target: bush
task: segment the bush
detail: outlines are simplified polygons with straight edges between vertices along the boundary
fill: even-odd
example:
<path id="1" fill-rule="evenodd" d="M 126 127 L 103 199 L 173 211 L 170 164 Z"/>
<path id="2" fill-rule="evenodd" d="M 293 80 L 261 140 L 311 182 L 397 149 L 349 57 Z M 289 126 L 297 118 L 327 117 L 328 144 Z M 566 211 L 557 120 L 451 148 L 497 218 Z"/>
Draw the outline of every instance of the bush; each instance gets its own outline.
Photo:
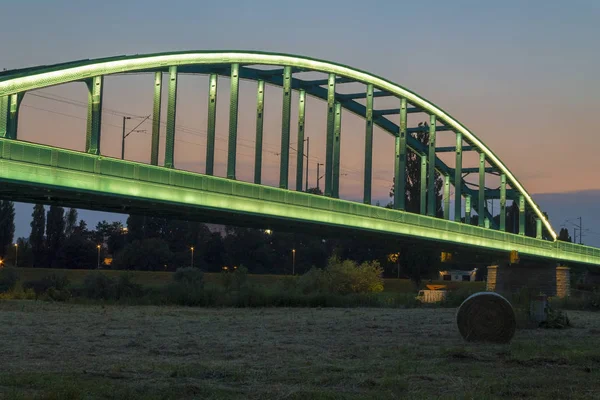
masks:
<path id="1" fill-rule="evenodd" d="M 461 287 L 457 289 L 449 291 L 446 296 L 443 302 L 442 302 L 444 306 L 451 307 L 458 307 L 470 296 L 475 293 L 479 292 L 479 290 L 473 288 L 465 287 Z"/>
<path id="2" fill-rule="evenodd" d="M 173 275 L 173 280 L 176 282 L 189 284 L 200 287 L 204 286 L 204 274 L 200 269 L 191 267 L 187 267 L 185 268 L 178 268 Z"/>
<path id="3" fill-rule="evenodd" d="M 143 295 L 144 291 L 142 285 L 137 283 L 133 282 L 132 275 L 129 271 L 120 275 L 116 283 L 115 288 L 115 294 L 117 299 L 130 298 L 139 297 Z"/>
<path id="4" fill-rule="evenodd" d="M 238 291 L 248 286 L 247 282 L 248 280 L 248 272 L 247 268 L 240 264 L 240 267 L 233 270 L 233 272 L 227 271 L 222 271 L 220 276 L 223 287 L 228 290 L 236 290 Z"/>
<path id="5" fill-rule="evenodd" d="M 86 297 L 93 299 L 97 299 L 108 300 L 116 298 L 116 285 L 115 280 L 100 272 L 93 272 L 85 277 L 83 285 L 83 292 Z"/>
<path id="6" fill-rule="evenodd" d="M 0 292 L 7 292 L 15 288 L 16 284 L 18 280 L 18 274 L 15 268 L 4 268 L 0 270 Z"/>
<path id="7" fill-rule="evenodd" d="M 69 281 L 65 275 L 53 273 L 38 280 L 27 281 L 22 284 L 23 290 L 32 290 L 35 294 L 36 299 L 43 295 L 48 295 L 49 299 L 57 301 L 65 301 L 70 299 L 71 295 L 68 289 Z"/>
<path id="8" fill-rule="evenodd" d="M 377 293 L 383 291 L 383 282 L 382 275 L 383 271 L 378 261 L 366 262 L 359 265 L 356 262 L 349 260 L 340 261 L 338 257 L 331 257 L 325 270 L 313 268 L 299 279 L 298 284 L 299 289 L 303 294 L 314 293 L 351 294 L 352 293 Z"/>

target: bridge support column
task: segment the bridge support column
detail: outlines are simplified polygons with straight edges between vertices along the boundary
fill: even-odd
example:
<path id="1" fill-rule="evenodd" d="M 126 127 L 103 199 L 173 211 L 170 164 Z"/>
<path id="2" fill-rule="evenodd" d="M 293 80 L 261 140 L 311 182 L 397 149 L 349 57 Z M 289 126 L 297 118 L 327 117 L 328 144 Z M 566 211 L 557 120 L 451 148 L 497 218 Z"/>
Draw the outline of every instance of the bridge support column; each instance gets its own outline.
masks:
<path id="1" fill-rule="evenodd" d="M 436 216 L 437 213 L 436 200 L 437 197 L 435 191 L 435 162 L 436 154 L 435 150 L 436 142 L 436 115 L 430 115 L 429 130 L 429 157 L 428 180 L 428 188 L 427 192 L 428 202 L 428 207 L 427 214 L 430 216 Z"/>
<path id="2" fill-rule="evenodd" d="M 289 154 L 290 132 L 291 99 L 291 67 L 285 65 L 283 76 L 283 94 L 282 117 L 281 155 L 280 156 L 280 180 L 279 187 L 281 188 L 288 189 L 289 169 Z M 299 142 L 298 147 L 301 145 Z"/>
<path id="3" fill-rule="evenodd" d="M 402 97 L 400 107 L 400 117 L 399 134 L 396 138 L 396 158 L 395 171 L 394 194 L 394 208 L 401 210 L 405 210 L 406 174 L 406 165 L 407 143 L 406 131 L 407 125 L 407 100 Z"/>
<path id="4" fill-rule="evenodd" d="M 485 226 L 486 207 L 485 190 L 485 155 L 483 152 L 479 154 L 479 182 L 478 205 L 478 224 L 481 228 Z"/>
<path id="5" fill-rule="evenodd" d="M 567 297 L 570 293 L 570 277 L 569 268 L 561 266 L 556 267 L 554 263 L 548 262 L 530 262 L 513 265 L 506 263 L 487 267 L 487 277 L 486 290 L 497 292 L 501 294 L 508 295 L 526 289 L 536 293 L 542 293 L 548 296 Z"/>
<path id="6" fill-rule="evenodd" d="M 342 111 L 341 103 L 337 102 L 336 101 L 335 108 L 334 140 L 333 168 L 332 175 L 332 197 L 339 198 L 339 179 L 340 175 L 341 141 L 341 123 Z"/>
<path id="7" fill-rule="evenodd" d="M 450 204 L 450 198 L 449 194 L 450 190 L 450 176 L 448 175 L 444 175 L 444 193 L 443 191 L 444 200 L 443 215 L 444 219 L 448 220 L 449 218 Z"/>
<path id="8" fill-rule="evenodd" d="M 218 75 L 213 73 L 209 77 L 209 90 L 208 105 L 207 128 L 206 164 L 205 173 L 208 175 L 214 175 L 214 165 L 215 143 L 216 119 L 217 93 Z"/>
<path id="9" fill-rule="evenodd" d="M 454 199 L 455 197 L 455 211 L 454 220 L 457 222 L 461 222 L 462 212 L 462 197 L 461 193 L 462 189 L 462 133 L 456 131 L 456 151 L 455 155 L 456 159 L 454 184 L 455 190 Z"/>
<path id="10" fill-rule="evenodd" d="M 175 136 L 176 113 L 177 91 L 177 67 L 172 65 L 169 69 L 169 83 L 168 92 L 167 115 L 166 137 L 165 146 L 165 153 L 164 166 L 168 168 L 174 168 L 174 158 Z"/>
<path id="11" fill-rule="evenodd" d="M 103 92 L 103 76 L 97 76 L 87 81 L 88 91 L 88 108 L 87 123 L 86 146 L 86 152 L 91 154 L 100 155 L 101 124 L 101 120 Z"/>
<path id="12" fill-rule="evenodd" d="M 238 109 L 239 87 L 239 64 L 231 64 L 231 75 L 230 98 L 229 136 L 228 143 L 228 153 L 227 174 L 227 178 L 232 179 L 236 179 L 236 166 L 237 144 L 237 131 Z"/>
<path id="13" fill-rule="evenodd" d="M 5 139 L 7 132 L 8 112 L 9 96 L 4 96 L 0 97 L 0 137 Z"/>
<path id="14" fill-rule="evenodd" d="M 525 205 L 525 199 L 523 195 L 519 195 L 519 235 L 525 235 L 525 216 L 526 212 Z"/>
<path id="15" fill-rule="evenodd" d="M 373 132 L 373 85 L 368 83 L 366 91 L 366 111 L 365 143 L 364 170 L 363 203 L 367 204 L 371 204 L 372 163 Z"/>
<path id="16" fill-rule="evenodd" d="M 303 172 L 304 150 L 304 141 L 305 107 L 305 90 L 301 89 L 299 92 L 298 115 L 297 149 L 297 159 L 296 182 L 296 191 L 302 191 L 303 183 Z M 309 161 L 307 157 L 307 167 Z M 307 178 L 308 181 L 308 175 Z"/>
<path id="17" fill-rule="evenodd" d="M 536 238 L 538 239 L 542 239 L 542 223 L 541 219 L 537 218 L 536 219 Z"/>
<path id="18" fill-rule="evenodd" d="M 152 126 L 151 153 L 151 157 L 150 161 L 151 165 L 158 165 L 159 146 L 160 128 L 161 111 L 162 89 L 162 72 L 156 72 L 155 75 L 154 92 L 153 103 Z"/>
<path id="19" fill-rule="evenodd" d="M 471 222 L 471 196 L 472 195 L 468 194 L 465 197 L 465 222 L 466 224 L 470 224 Z"/>
<path id="20" fill-rule="evenodd" d="M 426 203 L 427 197 L 427 156 L 423 154 L 421 157 L 421 171 L 420 194 L 420 214 L 425 215 L 427 210 L 426 211 L 427 201 Z"/>
<path id="21" fill-rule="evenodd" d="M 13 94 L 9 97 L 7 118 L 7 122 L 6 137 L 12 139 L 17 139 L 18 124 L 18 120 L 20 105 L 24 95 L 24 93 L 19 93 L 17 94 Z"/>
<path id="22" fill-rule="evenodd" d="M 500 191 L 500 231 L 506 231 L 506 174 L 501 174 Z"/>
<path id="23" fill-rule="evenodd" d="M 327 128 L 326 145 L 325 180 L 325 196 L 331 196 L 332 194 L 333 146 L 335 123 L 335 74 L 329 74 L 328 83 L 327 116 Z"/>
<path id="24" fill-rule="evenodd" d="M 257 90 L 257 101 L 256 124 L 255 154 L 254 171 L 254 183 L 261 184 L 262 166 L 263 129 L 264 119 L 264 106 L 265 84 L 264 80 L 259 80 Z"/>

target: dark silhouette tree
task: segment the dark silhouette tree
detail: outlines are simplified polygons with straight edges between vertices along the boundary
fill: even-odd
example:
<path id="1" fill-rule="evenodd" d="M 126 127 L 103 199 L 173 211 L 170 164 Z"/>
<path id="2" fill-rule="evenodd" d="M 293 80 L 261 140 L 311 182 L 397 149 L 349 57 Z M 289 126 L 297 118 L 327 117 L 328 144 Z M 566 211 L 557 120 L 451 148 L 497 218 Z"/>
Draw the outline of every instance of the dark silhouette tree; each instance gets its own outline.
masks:
<path id="1" fill-rule="evenodd" d="M 40 267 L 44 265 L 45 245 L 44 235 L 45 229 L 45 210 L 43 204 L 36 204 L 33 209 L 31 227 L 31 231 L 29 241 L 31 246 L 33 257 L 33 267 Z"/>
<path id="2" fill-rule="evenodd" d="M 561 241 L 570 242 L 572 242 L 572 239 L 567 228 L 561 228 L 557 239 Z"/>
<path id="3" fill-rule="evenodd" d="M 65 237 L 67 238 L 71 237 L 77 225 L 78 214 L 77 209 L 73 208 L 70 208 L 65 217 Z"/>
<path id="4" fill-rule="evenodd" d="M 47 214 L 46 234 L 47 250 L 47 267 L 53 267 L 56 255 L 64 239 L 65 228 L 64 211 L 63 207 L 51 205 Z"/>
<path id="5" fill-rule="evenodd" d="M 14 203 L 3 199 L 0 203 L 0 258 L 5 258 L 9 248 L 13 243 L 15 228 L 14 218 L 15 216 Z"/>
<path id="6" fill-rule="evenodd" d="M 144 225 L 145 216 L 139 215 L 129 215 L 126 223 L 127 225 L 127 238 L 128 242 L 132 242 L 136 240 L 141 240 L 145 238 Z"/>

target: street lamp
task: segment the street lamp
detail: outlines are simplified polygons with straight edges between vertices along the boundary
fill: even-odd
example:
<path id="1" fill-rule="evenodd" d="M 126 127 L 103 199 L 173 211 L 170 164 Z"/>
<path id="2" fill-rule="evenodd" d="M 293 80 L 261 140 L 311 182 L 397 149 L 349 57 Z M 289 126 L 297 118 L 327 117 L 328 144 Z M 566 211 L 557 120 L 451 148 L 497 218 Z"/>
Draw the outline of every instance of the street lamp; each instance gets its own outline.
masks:
<path id="1" fill-rule="evenodd" d="M 317 163 L 317 182 L 316 186 L 318 190 L 319 188 L 319 183 L 320 179 L 325 175 L 321 176 L 320 175 L 320 166 L 322 166 L 325 164 L 321 163 Z"/>
<path id="2" fill-rule="evenodd" d="M 190 247 L 191 251 L 191 266 L 193 269 L 194 261 L 194 247 L 192 246 Z"/>
<path id="3" fill-rule="evenodd" d="M 295 275 L 295 258 L 296 250 L 294 249 L 292 249 L 293 261 L 293 266 L 292 275 Z"/>
<path id="4" fill-rule="evenodd" d="M 18 243 L 16 243 L 14 244 L 15 248 L 15 267 L 18 267 Z"/>
<path id="5" fill-rule="evenodd" d="M 95 247 L 97 247 L 97 269 L 99 269 L 100 265 L 100 253 L 101 245 L 99 244 Z"/>

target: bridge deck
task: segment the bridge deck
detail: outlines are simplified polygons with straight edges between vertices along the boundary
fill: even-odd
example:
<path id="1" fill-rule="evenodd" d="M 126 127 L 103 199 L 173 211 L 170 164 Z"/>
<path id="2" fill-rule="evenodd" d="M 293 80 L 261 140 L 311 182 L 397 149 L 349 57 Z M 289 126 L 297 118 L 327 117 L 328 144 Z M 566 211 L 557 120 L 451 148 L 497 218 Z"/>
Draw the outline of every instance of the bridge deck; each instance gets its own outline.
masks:
<path id="1" fill-rule="evenodd" d="M 226 220 L 248 217 L 264 220 L 266 225 L 271 221 L 308 224 L 420 238 L 460 246 L 507 252 L 517 250 L 522 255 L 539 258 L 600 265 L 600 249 L 563 242 L 552 242 L 401 211 L 238 181 L 99 156 L 20 141 L 0 139 L 0 179 L 4 193 L 26 186 L 50 191 L 60 191 L 94 208 L 115 211 L 107 200 L 122 202 L 124 206 L 131 201 L 142 201 L 155 208 L 166 207 L 180 207 Z"/>

